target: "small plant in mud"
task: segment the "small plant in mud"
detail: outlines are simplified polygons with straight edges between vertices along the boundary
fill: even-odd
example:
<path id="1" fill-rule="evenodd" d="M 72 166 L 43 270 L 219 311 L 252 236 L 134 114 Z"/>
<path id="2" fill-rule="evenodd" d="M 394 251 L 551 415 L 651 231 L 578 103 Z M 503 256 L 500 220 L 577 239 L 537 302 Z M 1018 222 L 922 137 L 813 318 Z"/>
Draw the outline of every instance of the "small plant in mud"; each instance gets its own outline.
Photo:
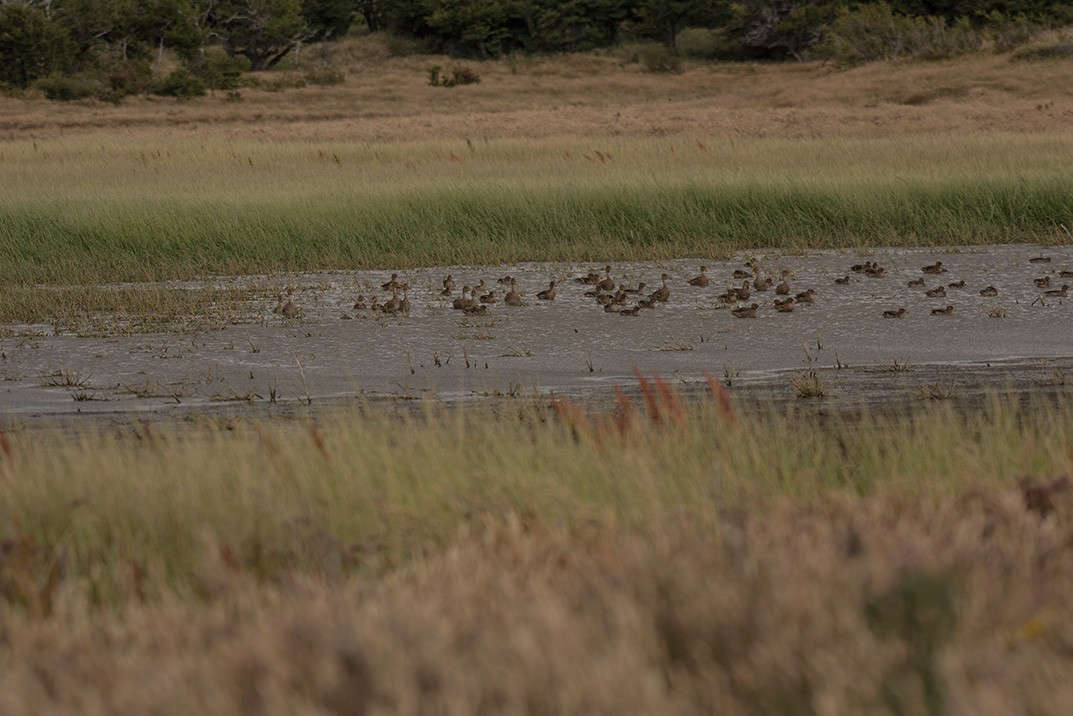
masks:
<path id="1" fill-rule="evenodd" d="M 443 68 L 437 65 L 428 69 L 428 83 L 430 86 L 447 87 L 453 87 L 461 85 L 475 84 L 481 81 L 480 75 L 473 70 L 463 67 L 456 67 L 451 70 L 449 75 L 443 72 Z"/>
<path id="2" fill-rule="evenodd" d="M 791 383 L 795 389 L 798 398 L 811 398 L 822 397 L 827 394 L 827 386 L 825 382 L 815 369 L 809 368 L 791 378 Z"/>

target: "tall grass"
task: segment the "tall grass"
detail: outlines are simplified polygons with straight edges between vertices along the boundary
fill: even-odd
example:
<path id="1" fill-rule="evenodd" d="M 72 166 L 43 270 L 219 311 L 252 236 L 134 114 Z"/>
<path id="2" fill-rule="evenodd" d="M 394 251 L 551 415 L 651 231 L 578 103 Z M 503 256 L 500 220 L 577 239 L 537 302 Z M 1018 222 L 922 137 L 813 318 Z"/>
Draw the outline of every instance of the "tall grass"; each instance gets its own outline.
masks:
<path id="1" fill-rule="evenodd" d="M 891 490 L 913 494 L 945 494 L 1012 484 L 1021 475 L 1046 476 L 1073 468 L 1073 446 L 1067 405 L 1026 412 L 997 401 L 980 414 L 963 418 L 941 407 L 911 418 L 813 424 L 812 419 L 776 414 L 738 415 L 726 403 L 687 405 L 663 385 L 642 405 L 623 400 L 612 415 L 590 416 L 571 404 L 557 404 L 557 412 L 524 407 L 493 415 L 482 409 L 450 411 L 430 406 L 424 413 L 397 417 L 376 410 L 294 423 L 214 427 L 182 432 L 137 425 L 131 432 L 6 434 L 0 459 L 0 510 L 12 534 L 41 552 L 37 584 L 60 559 L 71 582 L 103 604 L 122 603 L 129 595 L 127 570 L 135 568 L 145 581 L 138 589 L 151 594 L 196 592 L 206 544 L 225 546 L 242 572 L 270 580 L 296 570 L 328 577 L 390 569 L 419 550 L 442 548 L 460 527 L 484 514 L 524 513 L 549 524 L 577 527 L 590 519 L 609 517 L 633 531 L 684 510 L 711 528 L 729 508 L 751 512 L 783 499 L 810 501 L 840 493 L 859 495 Z"/>
<path id="2" fill-rule="evenodd" d="M 893 140 L 536 140 L 436 142 L 377 145 L 168 140 L 163 147 L 106 141 L 88 148 L 72 140 L 5 145 L 0 179 L 8 189 L 0 200 L 0 271 L 11 281 L 64 283 L 186 277 L 201 274 L 548 260 L 656 259 L 692 255 L 725 256 L 743 249 L 1050 241 L 1061 237 L 1059 224 L 1073 225 L 1068 168 L 1060 161 L 1071 149 L 1067 136 L 930 137 Z"/>

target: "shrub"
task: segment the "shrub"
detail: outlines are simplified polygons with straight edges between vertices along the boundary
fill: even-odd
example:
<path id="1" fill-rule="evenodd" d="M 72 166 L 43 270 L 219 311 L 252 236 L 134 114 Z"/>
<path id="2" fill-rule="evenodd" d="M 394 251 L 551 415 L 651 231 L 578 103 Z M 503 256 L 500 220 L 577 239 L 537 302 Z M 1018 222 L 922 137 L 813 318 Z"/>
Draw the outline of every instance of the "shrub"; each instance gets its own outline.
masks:
<path id="1" fill-rule="evenodd" d="M 337 85 L 345 83 L 346 76 L 344 72 L 337 68 L 325 65 L 307 68 L 303 74 L 305 81 L 309 84 L 321 86 Z"/>
<path id="2" fill-rule="evenodd" d="M 994 43 L 993 47 L 994 51 L 1000 53 L 1009 52 L 1034 40 L 1044 29 L 1042 25 L 1029 19 L 1023 15 L 1009 17 L 997 12 L 992 12 L 987 19 L 988 33 Z"/>
<path id="3" fill-rule="evenodd" d="M 949 27 L 941 17 L 915 17 L 896 15 L 887 3 L 877 3 L 844 12 L 830 25 L 823 39 L 815 48 L 815 54 L 820 57 L 851 65 L 881 60 L 908 57 L 927 59 L 941 59 L 963 54 L 979 49 L 982 42 L 980 34 L 973 29 L 966 18 Z"/>
<path id="4" fill-rule="evenodd" d="M 439 65 L 430 67 L 427 71 L 430 86 L 453 87 L 460 85 L 475 84 L 481 81 L 480 75 L 475 71 L 471 69 L 463 67 L 459 67 L 453 68 L 450 75 L 443 74 L 443 70 Z"/>
<path id="5" fill-rule="evenodd" d="M 1073 58 L 1073 40 L 1064 40 L 1053 43 L 1034 45 L 1021 48 L 1012 54 L 1011 61 L 1035 61 Z"/>
<path id="6" fill-rule="evenodd" d="M 205 95 L 207 90 L 207 86 L 205 81 L 185 67 L 179 67 L 160 82 L 153 90 L 153 94 L 164 96 L 171 96 L 181 100 L 184 100 Z"/>
<path id="7" fill-rule="evenodd" d="M 101 84 L 97 79 L 81 75 L 64 75 L 54 74 L 36 81 L 33 86 L 42 91 L 49 100 L 60 101 L 72 101 L 96 97 L 103 89 Z"/>
<path id="8" fill-rule="evenodd" d="M 650 72 L 660 72 L 681 73 L 682 62 L 680 57 L 673 53 L 670 49 L 663 46 L 654 46 L 646 48 L 639 53 L 639 61 L 646 70 Z"/>
<path id="9" fill-rule="evenodd" d="M 206 52 L 196 68 L 196 74 L 202 78 L 210 90 L 233 90 L 242 86 L 242 75 L 250 69 L 250 62 L 247 58 L 240 56 L 229 56 L 223 52 L 217 51 L 215 52 Z"/>

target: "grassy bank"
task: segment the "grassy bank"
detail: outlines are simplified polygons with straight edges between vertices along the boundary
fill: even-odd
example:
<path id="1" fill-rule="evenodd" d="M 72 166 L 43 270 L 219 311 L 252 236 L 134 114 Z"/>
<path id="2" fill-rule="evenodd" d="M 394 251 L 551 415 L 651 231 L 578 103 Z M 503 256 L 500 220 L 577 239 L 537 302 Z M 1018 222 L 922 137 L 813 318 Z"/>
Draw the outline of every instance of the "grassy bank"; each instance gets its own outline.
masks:
<path id="1" fill-rule="evenodd" d="M 806 248 L 1067 240 L 1059 225 L 1073 226 L 1072 179 L 1062 158 L 1071 154 L 1073 140 L 1065 135 L 933 136 L 896 139 L 748 140 L 649 139 L 448 141 L 392 144 L 167 140 L 163 143 L 124 140 L 24 142 L 5 144 L 0 179 L 8 189 L 0 203 L 0 271 L 9 281 L 73 283 L 186 277 L 208 273 L 266 273 L 274 271 L 457 264 L 486 264 L 531 260 L 615 260 L 728 255 L 747 248 L 798 250 Z"/>
<path id="2" fill-rule="evenodd" d="M 1070 704 L 1071 642 L 1070 496 L 1057 490 L 1034 502 L 1017 481 L 1041 485 L 1073 467 L 1069 404 L 1024 410 L 997 401 L 969 417 L 939 408 L 899 420 L 829 421 L 763 412 L 746 416 L 720 399 L 687 406 L 670 390 L 653 385 L 649 402 L 594 416 L 570 404 L 547 410 L 428 412 L 403 418 L 373 412 L 272 425 L 210 425 L 177 433 L 136 426 L 122 433 L 7 433 L 0 442 L 0 507 L 5 533 L 0 564 L 1 710 L 8 715 L 73 710 L 233 713 L 416 713 L 423 710 L 522 712 L 769 713 L 998 713 L 1014 706 L 1058 713 Z"/>

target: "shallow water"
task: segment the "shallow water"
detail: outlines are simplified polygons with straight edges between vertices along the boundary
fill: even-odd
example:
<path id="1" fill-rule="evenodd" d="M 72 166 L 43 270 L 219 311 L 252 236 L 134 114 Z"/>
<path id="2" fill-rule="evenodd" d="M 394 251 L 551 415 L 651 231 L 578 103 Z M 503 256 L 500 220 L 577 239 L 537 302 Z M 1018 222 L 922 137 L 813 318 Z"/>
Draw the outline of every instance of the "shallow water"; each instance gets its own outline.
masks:
<path id="1" fill-rule="evenodd" d="M 633 385 L 633 369 L 658 373 L 688 387 L 712 373 L 745 399 L 795 400 L 791 379 L 806 369 L 817 370 L 827 389 L 826 403 L 846 405 L 974 396 L 997 388 L 1023 392 L 1062 392 L 1073 379 L 1073 300 L 1045 297 L 1032 279 L 1045 276 L 1061 286 L 1060 270 L 1073 268 L 1073 247 L 1002 245 L 960 250 L 880 250 L 869 253 L 816 252 L 805 255 L 756 254 L 766 274 L 788 269 L 793 292 L 815 288 L 817 301 L 784 315 L 771 308 L 774 292 L 754 293 L 749 301 L 762 305 L 757 319 L 737 319 L 715 297 L 741 281 L 730 278 L 746 257 L 724 262 L 698 259 L 614 265 L 613 277 L 630 286 L 642 280 L 654 288 L 662 271 L 672 275 L 670 302 L 632 318 L 606 313 L 571 279 L 601 266 L 539 263 L 510 266 L 433 268 L 404 273 L 413 307 L 409 318 L 351 310 L 356 294 L 386 293 L 372 288 L 387 280 L 386 271 L 232 278 L 175 284 L 183 288 L 257 286 L 273 292 L 290 290 L 303 315 L 290 321 L 271 313 L 276 301 L 255 301 L 233 326 L 202 333 L 91 337 L 57 334 L 47 325 L 1 341 L 0 413 L 8 420 L 79 414 L 149 413 L 167 415 L 191 409 L 242 405 L 243 411 L 277 410 L 279 405 L 322 404 L 347 398 L 402 399 L 429 396 L 451 401 L 497 396 L 566 395 L 595 399 L 607 398 L 614 384 Z M 483 279 L 502 298 L 496 277 L 513 275 L 529 306 L 492 306 L 488 317 L 465 317 L 440 296 L 441 280 L 449 271 L 460 286 Z M 922 276 L 928 288 L 964 279 L 965 289 L 948 289 L 947 298 L 929 298 L 906 282 Z M 885 278 L 869 278 L 848 270 L 865 259 L 877 261 L 888 270 Z M 701 263 L 707 263 L 712 283 L 705 289 L 686 285 Z M 562 282 L 554 303 L 533 298 L 552 278 Z M 924 275 L 919 268 L 940 259 L 950 271 L 938 276 Z M 883 310 L 905 307 L 904 319 L 882 318 Z M 930 309 L 953 304 L 953 316 L 932 316 Z M 998 288 L 997 298 L 977 295 L 988 284 Z M 849 274 L 854 282 L 836 286 L 834 278 Z M 1050 256 L 1049 265 L 1028 262 L 1038 255 Z M 1005 317 L 988 316 L 999 308 Z"/>

